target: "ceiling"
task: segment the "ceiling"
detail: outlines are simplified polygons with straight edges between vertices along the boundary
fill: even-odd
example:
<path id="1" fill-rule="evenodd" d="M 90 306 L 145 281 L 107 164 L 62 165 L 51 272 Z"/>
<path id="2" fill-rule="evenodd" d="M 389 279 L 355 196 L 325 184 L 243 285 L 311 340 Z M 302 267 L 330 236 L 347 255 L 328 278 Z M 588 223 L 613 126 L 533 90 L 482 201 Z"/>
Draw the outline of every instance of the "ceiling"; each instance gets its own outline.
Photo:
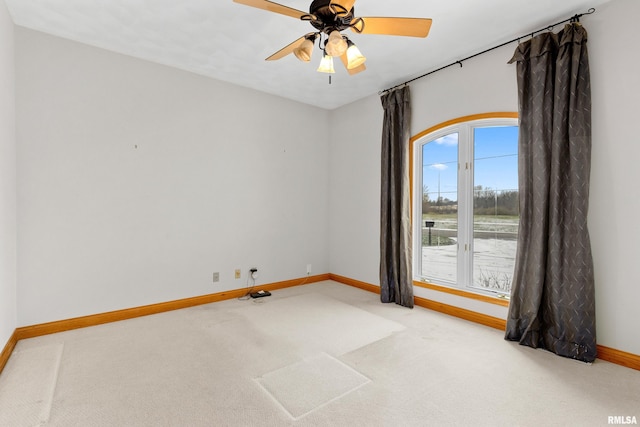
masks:
<path id="1" fill-rule="evenodd" d="M 316 47 L 311 63 L 301 63 L 292 54 L 278 61 L 264 61 L 264 59 L 313 29 L 308 22 L 223 0 L 5 0 L 14 21 L 18 25 L 146 60 L 152 61 L 327 109 L 337 108 L 493 46 L 577 14 L 611 0 L 395 0 L 358 0 L 355 6 L 356 16 L 424 17 L 433 19 L 430 35 L 426 39 L 418 38 L 347 33 L 367 58 L 367 70 L 351 77 L 338 62 L 330 85 L 327 74 L 315 72 L 321 55 Z M 311 0 L 275 0 L 281 4 L 307 12 Z"/>

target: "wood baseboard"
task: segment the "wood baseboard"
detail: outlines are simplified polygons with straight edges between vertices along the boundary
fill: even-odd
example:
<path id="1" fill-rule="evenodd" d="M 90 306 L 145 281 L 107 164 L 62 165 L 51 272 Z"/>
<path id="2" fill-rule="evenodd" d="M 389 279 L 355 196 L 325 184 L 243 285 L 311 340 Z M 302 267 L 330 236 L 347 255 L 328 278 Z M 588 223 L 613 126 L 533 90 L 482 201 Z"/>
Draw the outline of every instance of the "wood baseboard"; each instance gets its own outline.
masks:
<path id="1" fill-rule="evenodd" d="M 500 298 L 496 296 L 490 296 L 458 289 L 428 283 L 414 280 L 413 282 L 414 286 L 437 291 L 463 297 L 468 299 L 472 299 L 496 305 L 508 307 L 509 303 L 509 300 L 504 298 Z"/>
<path id="2" fill-rule="evenodd" d="M 377 286 L 364 282 L 353 279 L 346 277 L 334 274 L 329 274 L 329 279 L 333 281 L 337 282 L 354 287 L 365 290 L 370 292 L 379 294 L 381 289 Z"/>
<path id="3" fill-rule="evenodd" d="M 506 329 L 506 320 L 484 314 L 431 300 L 420 297 L 414 297 L 414 301 L 415 305 L 455 317 L 494 328 L 503 331 Z"/>
<path id="4" fill-rule="evenodd" d="M 445 314 L 449 315 L 504 331 L 506 328 L 506 320 L 465 309 L 434 301 L 419 297 L 415 297 L 414 301 L 415 305 Z M 640 355 L 630 353 L 614 349 L 601 345 L 597 345 L 597 355 L 598 359 L 640 371 Z M 331 274 L 329 276 L 331 280 L 361 289 L 371 292 L 379 294 L 381 289 L 377 286 L 342 276 Z"/>
<path id="5" fill-rule="evenodd" d="M 91 315 L 17 328 L 14 334 L 18 340 L 92 326 L 124 320 L 181 309 L 246 296 L 247 289 L 239 289 L 167 302 Z M 258 286 L 261 289 L 270 291 L 322 281 L 329 280 L 329 274 L 324 274 L 262 285 Z"/>
<path id="6" fill-rule="evenodd" d="M 618 350 L 601 345 L 597 345 L 597 358 L 619 365 L 627 367 L 636 370 L 640 370 L 640 355 L 638 355 Z"/>
<path id="7" fill-rule="evenodd" d="M 0 373 L 2 372 L 12 353 L 18 341 L 17 336 L 15 331 L 11 336 L 0 354 Z"/>
<path id="8" fill-rule="evenodd" d="M 144 316 L 221 301 L 246 295 L 246 288 L 218 293 L 151 305 L 46 323 L 37 325 L 17 328 L 12 335 L 0 354 L 0 374 L 19 340 L 70 330 Z M 469 310 L 434 301 L 419 297 L 415 297 L 415 305 L 428 309 L 501 330 L 505 330 L 506 324 L 505 320 Z M 334 274 L 323 274 L 305 278 L 283 281 L 260 286 L 260 289 L 271 291 L 323 281 L 330 280 L 370 292 L 380 294 L 380 287 L 361 281 Z M 597 349 L 599 359 L 640 371 L 640 355 L 630 353 L 603 346 L 598 344 Z"/>
<path id="9" fill-rule="evenodd" d="M 418 306 L 477 323 L 492 327 L 498 329 L 505 330 L 506 322 L 505 320 L 497 318 L 480 313 L 419 297 L 414 297 L 414 304 Z M 331 280 L 371 292 L 379 294 L 380 290 L 379 286 L 372 285 L 364 282 L 333 274 L 328 275 Z"/>

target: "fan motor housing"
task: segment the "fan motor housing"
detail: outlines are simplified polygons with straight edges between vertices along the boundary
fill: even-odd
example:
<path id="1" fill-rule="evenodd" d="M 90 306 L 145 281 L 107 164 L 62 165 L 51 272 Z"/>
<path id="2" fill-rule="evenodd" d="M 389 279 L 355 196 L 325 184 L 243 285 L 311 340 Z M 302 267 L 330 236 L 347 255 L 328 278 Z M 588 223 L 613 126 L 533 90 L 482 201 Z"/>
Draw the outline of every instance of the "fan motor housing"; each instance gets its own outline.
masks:
<path id="1" fill-rule="evenodd" d="M 333 30 L 342 31 L 350 27 L 352 21 L 354 16 L 354 7 L 345 15 L 339 16 L 330 8 L 331 0 L 314 0 L 310 6 L 310 14 L 316 18 L 310 21 L 311 25 L 322 32 L 328 33 Z"/>

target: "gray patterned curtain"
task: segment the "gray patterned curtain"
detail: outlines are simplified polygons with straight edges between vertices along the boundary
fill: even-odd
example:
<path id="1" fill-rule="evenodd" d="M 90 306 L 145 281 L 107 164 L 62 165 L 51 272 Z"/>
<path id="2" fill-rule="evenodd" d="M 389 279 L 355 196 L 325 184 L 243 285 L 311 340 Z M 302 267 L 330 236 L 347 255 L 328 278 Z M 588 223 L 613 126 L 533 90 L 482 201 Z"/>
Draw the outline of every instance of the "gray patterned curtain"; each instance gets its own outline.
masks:
<path id="1" fill-rule="evenodd" d="M 381 203 L 380 258 L 380 270 L 381 302 L 386 303 L 394 302 L 403 306 L 412 308 L 414 304 L 412 272 L 411 214 L 410 207 L 409 156 L 410 118 L 411 113 L 409 87 L 406 86 L 383 95 L 381 99 L 384 110 L 384 117 L 382 137 Z"/>
<path id="2" fill-rule="evenodd" d="M 570 23 L 559 34 L 543 33 L 519 45 L 511 62 L 517 62 L 520 120 L 519 159 L 520 223 L 516 263 L 505 338 L 535 348 L 543 348 L 562 356 L 590 362 L 596 358 L 595 299 L 592 254 L 587 224 L 591 149 L 591 103 L 589 66 L 587 48 L 587 31 L 578 23 Z"/>

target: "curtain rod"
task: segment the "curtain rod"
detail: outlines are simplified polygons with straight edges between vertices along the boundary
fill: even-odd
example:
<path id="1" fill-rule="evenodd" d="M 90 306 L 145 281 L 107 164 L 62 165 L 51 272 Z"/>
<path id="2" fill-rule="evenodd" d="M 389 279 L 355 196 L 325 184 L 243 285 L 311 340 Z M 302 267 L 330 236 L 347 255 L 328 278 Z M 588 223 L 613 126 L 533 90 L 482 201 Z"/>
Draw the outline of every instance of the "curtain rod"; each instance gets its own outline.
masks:
<path id="1" fill-rule="evenodd" d="M 571 17 L 536 31 L 531 32 L 503 43 L 480 52 L 454 62 L 409 80 L 405 82 L 379 92 L 378 95 L 384 94 L 422 78 L 455 65 L 463 66 L 462 62 L 502 47 L 515 42 L 518 42 L 522 39 L 528 37 L 532 37 L 536 34 L 545 31 L 551 31 L 554 27 L 567 22 L 579 22 L 581 16 L 593 14 L 596 10 L 595 8 L 591 8 L 586 12 L 581 14 L 577 14 Z"/>

